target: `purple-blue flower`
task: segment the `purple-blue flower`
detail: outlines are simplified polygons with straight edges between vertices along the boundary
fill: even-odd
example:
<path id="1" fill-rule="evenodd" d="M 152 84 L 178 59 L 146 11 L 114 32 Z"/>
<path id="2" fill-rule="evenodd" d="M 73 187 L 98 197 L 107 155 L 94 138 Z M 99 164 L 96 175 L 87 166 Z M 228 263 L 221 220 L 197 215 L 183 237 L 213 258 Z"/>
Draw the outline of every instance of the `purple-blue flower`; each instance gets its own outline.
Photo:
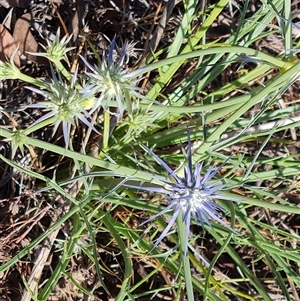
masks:
<path id="1" fill-rule="evenodd" d="M 188 248 L 188 238 L 190 230 L 190 226 L 192 218 L 201 225 L 204 231 L 204 225 L 207 224 L 212 228 L 211 221 L 216 221 L 231 231 L 236 232 L 222 220 L 220 216 L 220 212 L 225 210 L 213 201 L 216 199 L 233 200 L 219 193 L 228 185 L 220 183 L 221 180 L 211 181 L 213 178 L 228 161 L 216 168 L 210 166 L 207 172 L 202 177 L 201 172 L 203 163 L 197 163 L 194 169 L 192 165 L 192 156 L 190 136 L 188 131 L 188 145 L 187 164 L 184 168 L 184 176 L 180 177 L 160 158 L 151 150 L 144 146 L 145 150 L 165 169 L 170 177 L 170 180 L 159 178 L 165 185 L 160 187 L 138 186 L 125 184 L 125 186 L 131 188 L 164 194 L 167 196 L 166 199 L 168 204 L 166 208 L 145 221 L 140 225 L 143 225 L 168 212 L 173 211 L 171 219 L 168 224 L 154 244 L 153 248 L 157 247 L 164 237 L 166 237 L 177 219 L 180 213 L 182 214 L 182 219 L 185 225 L 186 240 L 184 244 L 184 256 L 186 256 Z"/>

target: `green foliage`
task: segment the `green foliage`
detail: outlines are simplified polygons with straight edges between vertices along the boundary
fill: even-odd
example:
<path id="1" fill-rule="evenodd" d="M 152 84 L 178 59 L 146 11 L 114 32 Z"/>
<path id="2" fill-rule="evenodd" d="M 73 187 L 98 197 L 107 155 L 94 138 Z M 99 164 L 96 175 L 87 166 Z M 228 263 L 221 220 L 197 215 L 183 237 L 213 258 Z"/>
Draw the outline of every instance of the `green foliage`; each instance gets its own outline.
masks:
<path id="1" fill-rule="evenodd" d="M 95 68 L 88 64 L 93 73 L 80 73 L 80 83 L 60 61 L 67 60 L 68 41 L 66 37 L 60 40 L 58 33 L 54 44 L 47 43 L 45 56 L 53 63 L 59 80 L 54 73 L 49 83 L 24 75 L 12 62 L 0 63 L 0 80 L 20 78 L 33 91 L 43 97 L 43 101 L 30 108 L 46 109 L 51 112 L 22 130 L 0 128 L 0 137 L 11 144 L 13 155 L 20 149 L 24 153 L 24 147 L 46 150 L 69 159 L 76 168 L 75 174 L 70 177 L 69 173 L 55 174 L 50 178 L 19 165 L 0 154 L 0 159 L 21 173 L 38 180 L 39 192 L 49 198 L 63 196 L 69 203 L 69 208 L 42 234 L 0 267 L 0 272 L 6 271 L 29 254 L 64 223 L 70 224 L 71 232 L 65 240 L 56 242 L 61 260 L 46 283 L 32 293 L 35 300 L 47 300 L 61 277 L 66 277 L 86 296 L 93 296 L 93 292 L 80 285 L 72 275 L 69 266 L 72 259 L 81 256 L 95 269 L 98 279 L 109 296 L 110 292 L 103 280 L 111 271 L 100 259 L 97 234 L 110 237 L 103 249 L 113 246 L 114 254 L 122 258 L 122 275 L 115 276 L 120 285 L 115 300 L 134 300 L 157 293 L 172 292 L 174 299 L 186 294 L 189 300 L 231 300 L 235 297 L 241 300 L 275 300 L 268 285 L 271 280 L 284 300 L 293 300 L 292 291 L 300 290 L 300 283 L 297 270 L 300 264 L 298 234 L 281 222 L 275 222 L 271 216 L 300 215 L 300 208 L 284 198 L 299 187 L 299 153 L 290 153 L 289 148 L 296 142 L 281 134 L 299 127 L 298 104 L 280 107 L 281 98 L 291 84 L 298 81 L 300 62 L 288 51 L 275 57 L 253 48 L 254 43 L 275 31 L 281 35 L 286 49 L 292 49 L 291 24 L 280 19 L 278 30 L 268 25 L 280 15 L 290 21 L 291 1 L 273 0 L 263 1 L 258 11 L 246 19 L 249 1 L 240 2 L 241 19 L 237 27 L 223 43 L 206 41 L 207 30 L 231 1 L 222 0 L 207 8 L 204 16 L 194 16 L 198 1 L 187 1 L 182 21 L 177 33 L 164 58 L 161 52 L 150 54 L 145 67 L 128 69 L 123 66 L 124 57 L 116 65 L 110 52 L 110 58 Z M 164 217 L 156 220 L 146 229 L 138 226 L 144 221 L 138 213 L 143 212 L 146 216 L 160 213 L 168 203 L 163 194 L 145 194 L 141 186 L 141 193 L 135 193 L 123 185 L 160 185 L 169 176 L 165 171 L 141 145 L 147 145 L 181 176 L 186 158 L 176 147 L 187 142 L 186 127 L 188 126 L 193 144 L 193 164 L 203 162 L 203 174 L 213 165 L 220 165 L 230 158 L 215 177 L 232 189 L 225 194 L 234 204 L 216 198 L 216 203 L 225 208 L 224 219 L 228 227 L 215 223 L 205 228 L 214 248 L 198 232 L 189 238 L 190 245 L 197 249 L 195 253 L 189 252 L 187 257 L 182 256 L 182 249 L 169 247 L 186 239 L 180 215 L 177 221 L 179 232 L 169 234 L 166 249 L 159 247 L 152 249 L 155 240 L 168 224 L 173 212 L 167 212 Z M 39 138 L 38 133 L 50 125 L 56 131 L 63 122 L 64 147 Z M 73 132 L 83 127 L 88 132 L 100 133 L 101 137 L 97 143 L 101 151 L 91 155 L 95 147 L 91 140 L 78 136 L 80 147 L 70 141 Z M 141 288 L 155 275 L 159 275 L 162 271 L 173 277 L 168 285 L 141 292 Z M 133 283 L 134 261 L 150 262 L 152 269 L 145 278 Z M 143 95 L 139 86 L 140 77 L 155 70 L 157 74 L 151 89 Z M 182 79 L 177 86 L 170 89 L 172 80 L 177 78 L 188 62 L 196 67 Z M 231 277 L 215 265 L 225 259 L 238 273 Z M 208 267 L 195 257 L 196 252 L 214 254 Z M 280 144 L 282 149 L 268 157 L 264 154 L 265 147 Z M 224 84 L 218 79 L 228 69 L 237 72 Z M 202 27 L 193 27 L 192 20 L 197 17 L 203 17 Z M 75 196 L 69 188 L 79 182 L 83 184 Z M 126 218 L 120 218 L 114 213 L 126 207 Z M 67 104 L 67 115 L 62 116 L 61 104 Z M 199 249 L 199 241 L 203 241 L 207 251 Z M 257 145 L 257 149 L 251 151 L 246 147 L 251 144 Z M 268 272 L 264 275 L 255 270 L 262 267 Z M 230 233 L 230 227 L 240 234 Z M 132 225 L 137 218 L 137 227 Z M 249 62 L 256 65 L 249 68 Z M 252 252 L 247 257 L 244 252 Z M 269 74 L 269 78 L 261 82 Z"/>

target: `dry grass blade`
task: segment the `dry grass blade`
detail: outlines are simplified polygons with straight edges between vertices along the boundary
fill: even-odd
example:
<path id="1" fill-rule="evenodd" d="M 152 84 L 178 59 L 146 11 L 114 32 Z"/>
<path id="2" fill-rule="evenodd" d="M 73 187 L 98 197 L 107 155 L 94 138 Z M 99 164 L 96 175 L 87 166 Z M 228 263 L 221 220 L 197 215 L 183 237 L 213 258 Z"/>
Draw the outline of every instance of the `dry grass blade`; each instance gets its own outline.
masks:
<path id="1" fill-rule="evenodd" d="M 165 6 L 161 17 L 159 21 L 151 39 L 147 45 L 146 43 L 146 46 L 144 50 L 143 58 L 140 64 L 140 68 L 141 67 L 145 66 L 146 60 L 146 54 L 150 53 L 155 51 L 162 37 L 169 20 L 171 16 L 173 10 L 176 4 L 176 2 L 180 2 L 177 0 L 178 1 L 172 0 L 171 0 L 167 2 L 166 6 Z M 154 27 L 155 22 L 154 20 L 152 27 Z M 153 33 L 150 29 L 149 34 Z M 157 11 L 158 13 L 160 8 L 160 6 Z"/>

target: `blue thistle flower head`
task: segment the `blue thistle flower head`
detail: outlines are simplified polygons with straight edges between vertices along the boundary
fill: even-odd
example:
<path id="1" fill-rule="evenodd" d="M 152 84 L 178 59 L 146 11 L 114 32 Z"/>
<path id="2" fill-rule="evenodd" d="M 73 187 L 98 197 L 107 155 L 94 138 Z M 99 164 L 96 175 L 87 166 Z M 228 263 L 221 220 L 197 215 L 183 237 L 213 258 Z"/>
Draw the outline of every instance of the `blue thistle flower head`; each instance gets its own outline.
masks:
<path id="1" fill-rule="evenodd" d="M 168 204 L 165 209 L 143 222 L 141 226 L 168 212 L 173 211 L 173 214 L 167 226 L 156 241 L 153 248 L 157 247 L 160 242 L 167 236 L 178 218 L 179 214 L 182 214 L 182 219 L 185 225 L 186 240 L 184 243 L 184 256 L 187 256 L 188 244 L 188 238 L 190 231 L 190 226 L 192 218 L 201 225 L 204 231 L 205 224 L 212 228 L 211 220 L 219 223 L 231 231 L 236 232 L 221 219 L 220 214 L 224 209 L 213 201 L 216 199 L 235 200 L 224 196 L 219 192 L 228 186 L 219 182 L 221 180 L 211 181 L 216 174 L 220 171 L 227 161 L 217 168 L 210 166 L 207 172 L 202 177 L 201 172 L 203 163 L 197 163 L 193 169 L 192 160 L 192 155 L 190 137 L 188 130 L 188 143 L 187 164 L 184 168 L 184 176 L 180 177 L 160 158 L 151 150 L 144 146 L 145 150 L 165 169 L 170 177 L 168 180 L 158 177 L 165 185 L 160 187 L 137 186 L 125 184 L 126 187 L 158 193 L 165 194 Z"/>
<path id="2" fill-rule="evenodd" d="M 128 53 L 129 44 L 125 44 L 120 55 L 119 61 L 115 62 L 114 58 L 115 44 L 115 38 L 114 38 L 109 49 L 108 58 L 103 54 L 101 65 L 95 65 L 93 66 L 81 56 L 81 58 L 85 64 L 90 70 L 92 72 L 86 72 L 89 81 L 87 86 L 82 91 L 86 97 L 94 96 L 95 94 L 99 94 L 98 99 L 90 113 L 94 112 L 101 105 L 105 111 L 115 102 L 118 110 L 117 116 L 122 119 L 124 111 L 127 110 L 129 115 L 132 116 L 132 102 L 134 98 L 139 99 L 145 97 L 139 92 L 143 90 L 138 86 L 140 70 L 131 71 L 125 68 L 124 67 L 124 62 Z"/>

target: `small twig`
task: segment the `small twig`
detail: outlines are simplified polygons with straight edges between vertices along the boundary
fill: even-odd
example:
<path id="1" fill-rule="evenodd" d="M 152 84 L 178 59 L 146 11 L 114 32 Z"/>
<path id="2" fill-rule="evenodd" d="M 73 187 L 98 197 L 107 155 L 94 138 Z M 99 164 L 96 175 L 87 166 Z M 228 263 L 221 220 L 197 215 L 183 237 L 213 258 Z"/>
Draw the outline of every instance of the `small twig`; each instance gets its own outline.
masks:
<path id="1" fill-rule="evenodd" d="M 86 41 L 86 37 L 84 35 L 82 39 L 82 40 L 79 46 L 78 51 L 77 51 L 74 59 L 72 64 L 70 72 L 73 74 L 75 73 L 77 65 L 78 65 L 78 62 L 79 56 L 84 46 Z"/>
<path id="2" fill-rule="evenodd" d="M 51 4 L 56 13 L 59 20 L 62 26 L 66 36 L 69 37 L 69 33 L 65 24 L 55 4 L 53 3 L 55 2 L 50 1 Z"/>

